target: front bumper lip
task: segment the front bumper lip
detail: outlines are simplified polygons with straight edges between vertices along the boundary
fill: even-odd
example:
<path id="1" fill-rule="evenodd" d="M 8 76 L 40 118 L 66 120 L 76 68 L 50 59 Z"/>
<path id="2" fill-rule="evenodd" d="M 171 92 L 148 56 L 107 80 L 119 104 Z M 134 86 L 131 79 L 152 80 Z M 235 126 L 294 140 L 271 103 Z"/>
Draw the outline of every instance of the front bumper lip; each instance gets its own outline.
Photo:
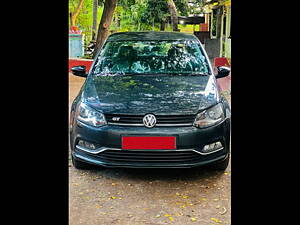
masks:
<path id="1" fill-rule="evenodd" d="M 229 152 L 228 154 L 219 156 L 212 159 L 199 162 L 195 163 L 178 163 L 174 164 L 166 163 L 152 163 L 154 164 L 149 163 L 145 164 L 146 163 L 141 163 L 133 162 L 135 163 L 125 162 L 120 163 L 110 162 L 109 163 L 102 161 L 96 160 L 86 154 L 82 154 L 79 152 L 75 151 L 71 153 L 75 159 L 91 164 L 104 167 L 111 168 L 190 168 L 203 166 L 225 160 L 229 155 Z"/>

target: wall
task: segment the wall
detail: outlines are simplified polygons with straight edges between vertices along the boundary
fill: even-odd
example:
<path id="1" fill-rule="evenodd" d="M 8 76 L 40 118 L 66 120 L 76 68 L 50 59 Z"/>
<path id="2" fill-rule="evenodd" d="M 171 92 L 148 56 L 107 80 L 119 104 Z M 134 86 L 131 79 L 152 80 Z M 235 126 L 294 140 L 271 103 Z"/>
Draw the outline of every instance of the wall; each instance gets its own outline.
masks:
<path id="1" fill-rule="evenodd" d="M 219 57 L 220 53 L 220 38 L 216 39 L 206 39 L 205 42 L 205 49 L 207 53 L 211 63 L 213 63 L 213 59 L 217 57 Z"/>
<path id="2" fill-rule="evenodd" d="M 69 57 L 72 58 L 80 57 L 84 55 L 84 40 L 83 42 L 84 36 L 81 34 L 71 34 L 70 32 L 69 37 Z"/>
<path id="3" fill-rule="evenodd" d="M 86 66 L 86 69 L 87 73 L 89 71 L 91 66 L 93 62 L 93 60 L 83 59 L 69 58 L 69 72 L 71 72 L 71 68 L 75 66 L 83 65 Z"/>

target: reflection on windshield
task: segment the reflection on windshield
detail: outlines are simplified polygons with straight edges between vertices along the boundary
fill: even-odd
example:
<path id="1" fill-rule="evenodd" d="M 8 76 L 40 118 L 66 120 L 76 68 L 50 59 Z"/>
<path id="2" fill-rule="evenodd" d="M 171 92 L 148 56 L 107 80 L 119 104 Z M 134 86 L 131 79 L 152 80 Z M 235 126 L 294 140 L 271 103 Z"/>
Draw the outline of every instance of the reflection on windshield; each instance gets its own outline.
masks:
<path id="1" fill-rule="evenodd" d="M 137 74 L 209 74 L 209 66 L 198 44 L 193 41 L 142 41 L 138 42 L 134 41 L 117 41 L 115 42 L 108 42 L 105 46 L 97 60 L 93 73 L 97 75 L 114 75 Z"/>

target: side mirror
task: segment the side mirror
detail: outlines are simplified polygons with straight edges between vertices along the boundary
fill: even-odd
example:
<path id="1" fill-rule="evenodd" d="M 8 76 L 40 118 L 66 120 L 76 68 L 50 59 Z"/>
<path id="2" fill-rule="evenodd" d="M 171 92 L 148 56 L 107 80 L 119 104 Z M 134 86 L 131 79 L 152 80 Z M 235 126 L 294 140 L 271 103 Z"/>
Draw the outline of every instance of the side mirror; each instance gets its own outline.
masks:
<path id="1" fill-rule="evenodd" d="M 216 79 L 225 77 L 229 75 L 230 71 L 231 71 L 229 67 L 222 66 L 218 66 L 220 67 L 217 67 L 218 74 L 214 77 L 216 77 Z"/>
<path id="2" fill-rule="evenodd" d="M 72 74 L 76 76 L 83 77 L 87 77 L 86 70 L 86 66 L 80 65 L 82 66 L 75 66 L 71 68 Z"/>

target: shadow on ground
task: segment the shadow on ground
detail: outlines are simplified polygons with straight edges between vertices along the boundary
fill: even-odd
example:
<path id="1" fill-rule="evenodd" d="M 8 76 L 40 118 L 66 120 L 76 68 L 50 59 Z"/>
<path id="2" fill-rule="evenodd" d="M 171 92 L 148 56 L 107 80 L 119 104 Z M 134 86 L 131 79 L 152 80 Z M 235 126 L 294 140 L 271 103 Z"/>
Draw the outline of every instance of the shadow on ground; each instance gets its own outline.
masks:
<path id="1" fill-rule="evenodd" d="M 129 180 L 140 181 L 171 181 L 173 180 L 190 181 L 188 182 L 204 180 L 208 178 L 212 179 L 213 178 L 218 179 L 218 177 L 222 176 L 224 172 L 211 170 L 208 168 L 196 168 L 180 169 L 176 168 L 172 169 L 148 169 L 114 168 L 115 169 L 107 168 L 102 168 L 96 167 L 91 170 L 87 170 L 90 175 L 101 176 L 108 178 L 115 179 L 120 179 L 120 178 Z"/>

